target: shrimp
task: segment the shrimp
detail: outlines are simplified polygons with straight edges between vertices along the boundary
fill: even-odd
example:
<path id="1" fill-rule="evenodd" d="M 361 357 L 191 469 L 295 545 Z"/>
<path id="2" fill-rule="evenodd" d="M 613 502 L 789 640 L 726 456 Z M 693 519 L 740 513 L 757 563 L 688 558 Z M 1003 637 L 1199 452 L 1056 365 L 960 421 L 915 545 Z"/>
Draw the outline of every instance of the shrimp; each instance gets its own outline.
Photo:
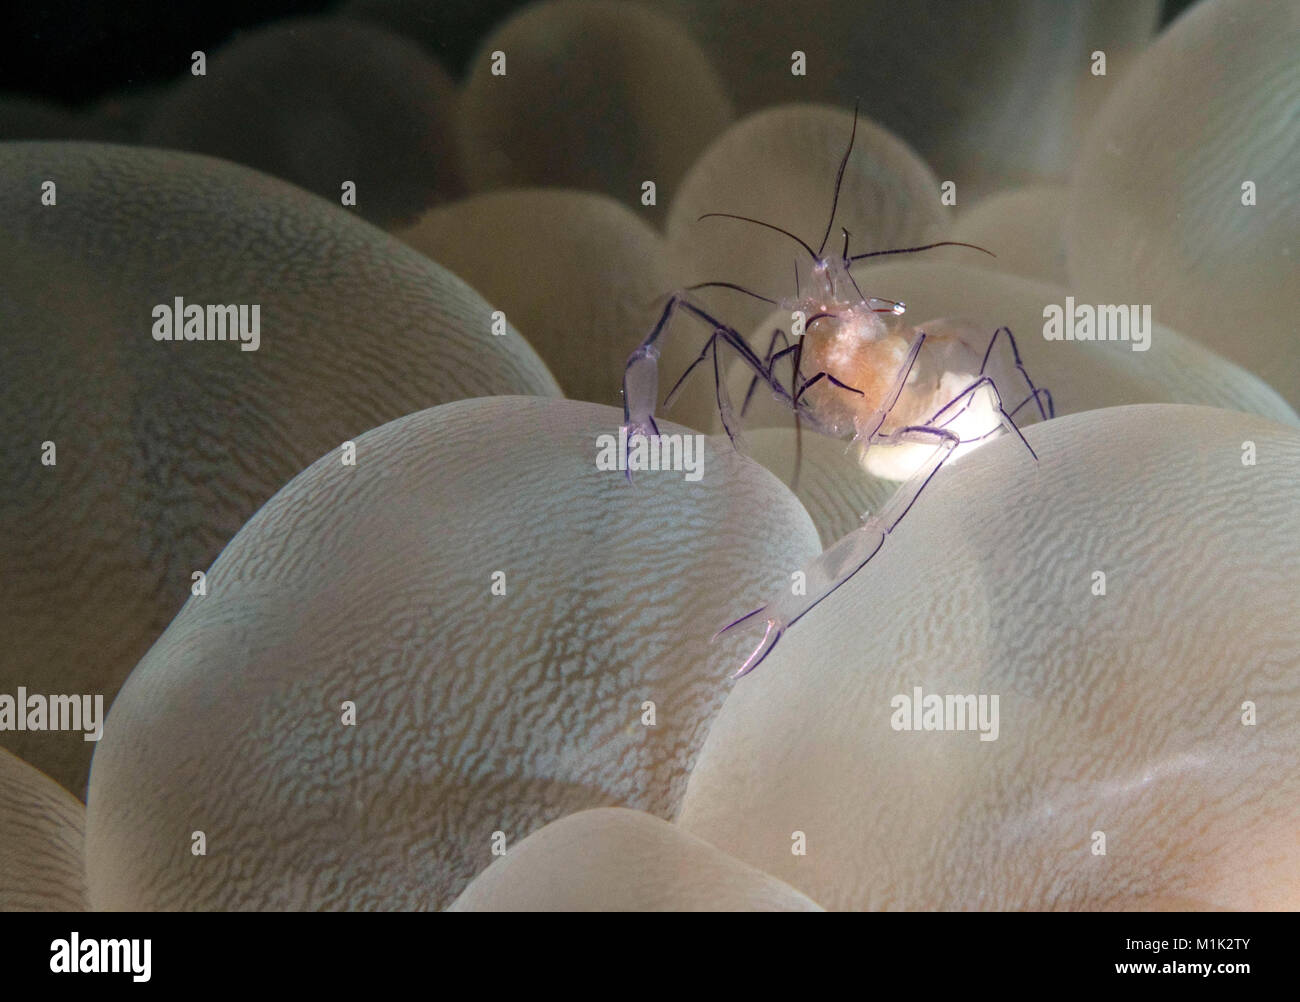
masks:
<path id="1" fill-rule="evenodd" d="M 1015 421 L 1022 411 L 1046 421 L 1055 415 L 1050 392 L 1035 385 L 1023 365 L 1015 338 L 1006 326 L 987 337 L 976 324 L 943 318 L 913 327 L 903 320 L 906 304 L 864 294 L 850 271 L 854 263 L 879 256 L 914 253 L 944 246 L 960 246 L 991 253 L 973 245 L 947 241 L 851 255 L 846 228 L 840 255 L 824 254 L 834 221 L 842 182 L 856 133 L 857 111 L 855 106 L 853 129 L 836 177 L 830 219 L 817 250 L 791 232 L 754 218 L 712 212 L 700 217 L 742 221 L 784 234 L 808 256 L 806 289 L 796 260 L 794 299 L 772 299 L 729 282 L 703 282 L 671 295 L 652 330 L 627 359 L 623 382 L 624 421 L 627 437 L 657 435 L 658 343 L 679 311 L 710 327 L 711 335 L 664 399 L 668 408 L 691 373 L 711 359 L 716 402 L 722 426 L 737 449 L 741 429 L 724 380 L 723 349 L 731 351 L 753 373 L 739 415 L 742 419 L 760 381 L 794 414 L 798 433 L 806 423 L 814 432 L 849 441 L 865 470 L 901 484 L 881 510 L 863 515 L 861 524 L 804 567 L 804 589 L 786 592 L 721 628 L 714 638 L 762 616 L 766 626 L 762 640 L 732 677 L 739 678 L 759 667 L 789 628 L 869 563 L 946 461 L 1003 432 L 1016 435 L 1035 462 L 1037 456 Z M 702 288 L 725 288 L 791 311 L 791 332 L 777 327 L 761 356 L 736 329 L 716 319 L 687 294 Z M 1004 390 L 1021 398 L 1008 410 Z"/>

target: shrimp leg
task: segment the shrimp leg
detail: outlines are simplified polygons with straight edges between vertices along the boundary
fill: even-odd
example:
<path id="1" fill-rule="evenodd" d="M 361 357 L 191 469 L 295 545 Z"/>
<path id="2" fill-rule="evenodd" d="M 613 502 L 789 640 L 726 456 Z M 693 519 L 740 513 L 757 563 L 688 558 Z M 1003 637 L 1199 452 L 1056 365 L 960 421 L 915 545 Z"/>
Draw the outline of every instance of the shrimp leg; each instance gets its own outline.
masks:
<path id="1" fill-rule="evenodd" d="M 654 328 L 627 359 L 623 381 L 624 425 L 629 436 L 658 434 L 654 413 L 658 397 L 658 341 L 665 332 L 676 310 L 680 309 L 711 327 L 713 332 L 699 355 L 684 372 L 668 395 L 670 401 L 690 373 L 713 353 L 717 399 L 724 426 L 734 443 L 736 436 L 735 419 L 721 379 L 718 352 L 719 341 L 729 345 L 756 374 L 771 385 L 778 396 L 793 404 L 788 393 L 772 375 L 769 364 L 759 357 L 737 331 L 715 319 L 679 292 L 669 298 Z"/>
<path id="2" fill-rule="evenodd" d="M 878 440 L 898 445 L 907 442 L 934 442 L 935 450 L 912 478 L 900 488 L 881 511 L 865 518 L 861 527 L 847 534 L 803 568 L 803 586 L 797 593 L 793 587 L 774 600 L 725 626 L 714 638 L 762 613 L 766 619 L 766 630 L 761 642 L 732 678 L 740 678 L 754 669 L 770 654 L 786 630 L 865 566 L 882 547 L 886 536 L 896 525 L 960 440 L 957 434 L 943 429 L 909 425 Z"/>

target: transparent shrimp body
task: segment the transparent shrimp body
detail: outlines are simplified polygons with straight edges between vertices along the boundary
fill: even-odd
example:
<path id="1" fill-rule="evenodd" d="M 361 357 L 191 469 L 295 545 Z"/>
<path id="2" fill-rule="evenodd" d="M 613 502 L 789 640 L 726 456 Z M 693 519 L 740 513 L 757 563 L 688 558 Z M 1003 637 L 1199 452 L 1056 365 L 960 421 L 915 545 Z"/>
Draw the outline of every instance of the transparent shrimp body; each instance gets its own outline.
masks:
<path id="1" fill-rule="evenodd" d="M 881 511 L 864 514 L 862 524 L 804 567 L 797 585 L 723 628 L 719 634 L 754 620 L 767 624 L 762 641 L 733 677 L 744 675 L 764 660 L 786 630 L 868 563 L 945 461 L 1003 431 L 1015 434 L 1033 456 L 1014 418 L 1021 413 L 1052 417 L 1051 395 L 1034 385 L 1021 361 L 1014 337 L 1004 326 L 991 334 L 968 321 L 938 320 L 915 327 L 902 320 L 905 304 L 865 295 L 851 273 L 853 262 L 885 254 L 912 253 L 952 244 L 948 242 L 850 256 L 848 231 L 839 257 L 822 256 L 834 217 L 843 170 L 852 149 L 852 136 L 836 181 L 836 193 L 822 246 L 816 250 L 792 233 L 747 217 L 710 213 L 776 230 L 797 243 L 811 262 L 803 280 L 797 267 L 794 299 L 771 299 L 727 282 L 706 282 L 670 296 L 657 324 L 628 359 L 624 380 L 624 424 L 631 435 L 655 433 L 658 343 L 676 312 L 684 312 L 712 330 L 701 351 L 667 395 L 668 404 L 695 368 L 712 360 L 716 402 L 724 429 L 735 443 L 739 432 L 738 418 L 727 393 L 723 352 L 738 358 L 753 374 L 738 416 L 742 418 L 759 382 L 767 385 L 776 399 L 816 432 L 852 441 L 865 470 L 901 484 Z M 688 292 L 708 286 L 727 288 L 760 299 L 801 321 L 788 332 L 777 326 L 764 354 L 689 297 Z"/>

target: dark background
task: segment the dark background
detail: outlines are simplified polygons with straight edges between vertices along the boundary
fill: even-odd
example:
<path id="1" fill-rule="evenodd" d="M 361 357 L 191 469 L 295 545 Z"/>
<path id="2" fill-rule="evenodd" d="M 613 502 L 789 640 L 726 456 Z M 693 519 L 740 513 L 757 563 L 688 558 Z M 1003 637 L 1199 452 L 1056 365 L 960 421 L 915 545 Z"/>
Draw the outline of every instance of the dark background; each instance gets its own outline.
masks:
<path id="1" fill-rule="evenodd" d="M 53 3 L 16 3 L 6 10 L 0 32 L 0 92 L 41 98 L 69 106 L 78 106 L 115 91 L 170 82 L 189 69 L 189 53 L 201 49 L 210 55 L 239 30 L 261 26 L 289 16 L 335 12 L 342 5 L 334 0 L 231 0 L 216 4 L 191 3 L 184 0 L 131 0 L 116 4 L 67 0 Z M 440 45 L 436 54 L 448 72 L 459 77 L 480 39 L 514 10 L 525 5 L 526 0 L 429 0 L 429 18 L 436 23 Z M 1165 0 L 1161 24 L 1168 23 L 1195 0 Z"/>

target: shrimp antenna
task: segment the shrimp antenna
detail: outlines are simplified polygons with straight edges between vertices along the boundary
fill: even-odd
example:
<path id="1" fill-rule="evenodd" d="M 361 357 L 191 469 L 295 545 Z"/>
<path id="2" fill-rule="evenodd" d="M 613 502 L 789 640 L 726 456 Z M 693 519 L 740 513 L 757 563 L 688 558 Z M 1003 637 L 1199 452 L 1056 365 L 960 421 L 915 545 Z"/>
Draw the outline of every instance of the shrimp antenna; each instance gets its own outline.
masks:
<path id="1" fill-rule="evenodd" d="M 855 101 L 852 129 L 848 145 L 839 164 L 834 189 L 831 212 L 823 238 L 817 252 L 817 256 L 819 259 L 824 249 L 835 218 L 842 183 L 845 171 L 855 140 L 860 99 Z"/>
<path id="2" fill-rule="evenodd" d="M 777 301 L 761 295 L 734 283 L 722 281 L 710 281 L 688 286 L 685 291 L 694 291 L 706 288 L 724 288 L 736 291 L 769 304 L 777 305 Z"/>
<path id="3" fill-rule="evenodd" d="M 819 255 L 806 243 L 791 232 L 769 223 L 749 217 L 725 213 L 714 212 L 703 214 L 697 218 L 697 222 L 707 218 L 725 218 L 743 221 L 758 225 L 781 233 L 798 243 L 801 247 L 807 251 L 815 263 L 819 260 Z"/>
<path id="4" fill-rule="evenodd" d="M 915 247 L 876 251 L 852 256 L 849 261 L 857 261 L 878 256 L 911 253 L 923 251 L 946 246 L 958 246 L 974 249 L 993 257 L 997 257 L 994 253 L 982 247 L 967 243 L 952 241 L 944 241 Z"/>

